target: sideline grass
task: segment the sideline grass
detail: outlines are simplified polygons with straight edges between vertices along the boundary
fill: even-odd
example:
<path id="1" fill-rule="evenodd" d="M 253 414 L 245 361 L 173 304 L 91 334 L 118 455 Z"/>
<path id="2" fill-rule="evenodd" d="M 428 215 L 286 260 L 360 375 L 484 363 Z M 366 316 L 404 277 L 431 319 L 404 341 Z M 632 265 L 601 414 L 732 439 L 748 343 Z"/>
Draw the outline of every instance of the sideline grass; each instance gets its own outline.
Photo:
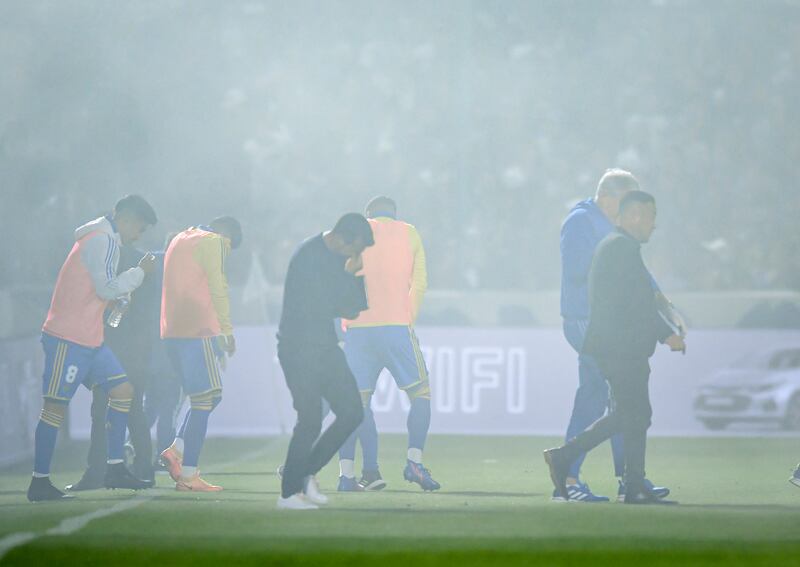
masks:
<path id="1" fill-rule="evenodd" d="M 331 506 L 316 513 L 290 513 L 274 510 L 279 486 L 274 471 L 284 455 L 286 440 L 210 440 L 204 458 L 207 477 L 227 488 L 223 493 L 198 495 L 173 492 L 167 478 L 161 476 L 153 499 L 134 509 L 93 522 L 72 536 L 39 538 L 6 554 L 2 564 L 142 564 L 156 562 L 172 565 L 251 564 L 311 565 L 331 564 L 451 564 L 634 565 L 756 565 L 765 564 L 800 565 L 800 491 L 785 482 L 800 449 L 795 439 L 653 439 L 649 447 L 649 473 L 653 480 L 670 486 L 682 506 L 664 508 L 623 506 L 618 504 L 555 504 L 548 501 L 552 490 L 540 451 L 556 442 L 547 438 L 432 437 L 426 452 L 427 464 L 444 487 L 440 493 L 425 494 L 402 480 L 404 438 L 384 435 L 381 450 L 383 473 L 390 486 L 381 493 L 335 494 L 337 469 L 334 463 L 320 473 L 321 487 L 333 496 Z M 24 495 L 29 475 L 26 466 L 0 472 L 0 536 L 24 531 L 43 532 L 68 517 L 111 506 L 133 496 L 127 491 L 84 492 L 77 502 L 28 504 Z M 587 460 L 583 474 L 597 493 L 616 494 L 608 449 L 602 446 Z M 60 485 L 77 480 L 86 445 L 74 443 L 60 452 L 54 466 L 54 482 Z M 261 448 L 262 455 L 234 466 L 225 464 Z"/>

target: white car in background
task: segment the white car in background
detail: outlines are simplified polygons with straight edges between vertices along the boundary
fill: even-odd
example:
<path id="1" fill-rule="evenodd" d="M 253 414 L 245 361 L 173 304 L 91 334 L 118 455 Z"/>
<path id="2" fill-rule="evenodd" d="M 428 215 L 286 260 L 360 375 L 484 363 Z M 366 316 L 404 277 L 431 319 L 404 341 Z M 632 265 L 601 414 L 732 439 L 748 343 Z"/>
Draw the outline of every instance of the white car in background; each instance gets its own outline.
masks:
<path id="1" fill-rule="evenodd" d="M 800 430 L 800 346 L 784 346 L 765 349 L 745 356 L 729 367 L 715 372 L 709 381 L 699 386 L 694 402 L 695 416 L 709 429 L 720 430 L 735 422 L 746 422 L 775 423 L 788 430 Z"/>

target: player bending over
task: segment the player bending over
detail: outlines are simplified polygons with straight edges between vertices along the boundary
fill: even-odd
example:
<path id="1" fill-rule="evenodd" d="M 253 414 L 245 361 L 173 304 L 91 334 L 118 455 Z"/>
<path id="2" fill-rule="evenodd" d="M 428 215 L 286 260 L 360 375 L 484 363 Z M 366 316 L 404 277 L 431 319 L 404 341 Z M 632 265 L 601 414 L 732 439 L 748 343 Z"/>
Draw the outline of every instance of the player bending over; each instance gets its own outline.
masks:
<path id="1" fill-rule="evenodd" d="M 226 257 L 231 250 L 238 248 L 242 240 L 242 230 L 239 222 L 234 217 L 219 217 L 206 226 L 192 227 L 176 235 L 165 253 L 161 314 L 161 336 L 165 341 L 168 354 L 181 379 L 184 392 L 190 397 L 190 408 L 181 430 L 172 445 L 160 454 L 179 491 L 212 492 L 221 491 L 222 487 L 210 484 L 201 478 L 197 467 L 207 430 L 209 416 L 222 399 L 222 381 L 215 350 L 219 346 L 229 357 L 235 353 L 235 342 L 230 317 L 228 286 L 224 269 Z"/>
<path id="2" fill-rule="evenodd" d="M 431 419 L 431 393 L 426 366 L 413 328 L 427 287 L 425 254 L 421 239 L 415 227 L 396 219 L 396 203 L 388 197 L 375 197 L 365 208 L 376 244 L 363 253 L 364 274 L 369 308 L 352 321 L 342 321 L 346 331 L 344 348 L 348 363 L 356 379 L 366 416 L 359 428 L 339 450 L 340 468 L 339 491 L 379 490 L 385 487 L 378 465 L 378 433 L 370 402 L 379 376 L 384 368 L 388 369 L 397 384 L 409 397 L 410 409 L 407 421 L 408 435 L 407 463 L 403 474 L 407 481 L 417 483 L 426 491 L 438 490 L 440 486 L 422 464 L 422 455 Z M 363 454 L 362 476 L 359 482 L 355 481 L 354 460 L 357 437 L 361 442 Z"/>
<path id="3" fill-rule="evenodd" d="M 103 484 L 109 488 L 144 489 L 152 484 L 133 477 L 124 464 L 124 440 L 133 393 L 123 368 L 110 348 L 104 344 L 104 312 L 108 303 L 126 295 L 138 288 L 155 263 L 152 255 L 144 256 L 137 266 L 117 275 L 120 245 L 135 242 L 144 230 L 157 222 L 156 214 L 148 202 L 140 196 L 129 195 L 117 202 L 112 215 L 99 218 L 82 226 L 75 231 L 75 243 L 59 273 L 47 318 L 43 326 L 42 341 L 45 357 L 45 369 L 43 377 L 43 407 L 35 435 L 35 451 L 33 476 L 26 496 L 31 502 L 72 498 L 53 486 L 49 477 L 50 467 L 59 428 L 63 422 L 67 407 L 79 385 L 102 387 L 108 393 L 107 422 L 107 465 Z"/>

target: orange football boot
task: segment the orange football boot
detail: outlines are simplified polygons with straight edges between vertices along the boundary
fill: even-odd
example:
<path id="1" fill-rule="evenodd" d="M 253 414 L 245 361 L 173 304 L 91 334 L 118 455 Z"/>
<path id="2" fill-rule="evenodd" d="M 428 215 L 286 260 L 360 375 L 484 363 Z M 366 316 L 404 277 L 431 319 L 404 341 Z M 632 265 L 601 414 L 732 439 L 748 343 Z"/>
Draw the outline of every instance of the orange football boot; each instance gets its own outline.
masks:
<path id="1" fill-rule="evenodd" d="M 211 484 L 201 478 L 197 472 L 192 478 L 180 478 L 176 482 L 176 491 L 199 492 L 218 492 L 224 489 L 220 486 Z"/>
<path id="2" fill-rule="evenodd" d="M 174 446 L 170 446 L 161 453 L 161 458 L 165 464 L 168 471 L 172 479 L 177 482 L 180 479 L 182 470 L 182 454 L 177 451 Z"/>

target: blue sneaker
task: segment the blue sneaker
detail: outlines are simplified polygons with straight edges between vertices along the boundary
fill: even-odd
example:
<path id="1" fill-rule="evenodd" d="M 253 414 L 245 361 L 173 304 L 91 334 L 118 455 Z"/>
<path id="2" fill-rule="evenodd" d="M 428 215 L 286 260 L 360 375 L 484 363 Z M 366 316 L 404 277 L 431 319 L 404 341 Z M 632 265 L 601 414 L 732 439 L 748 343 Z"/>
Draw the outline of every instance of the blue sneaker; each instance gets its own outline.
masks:
<path id="1" fill-rule="evenodd" d="M 573 485 L 567 485 L 567 491 L 568 499 L 565 499 L 559 495 L 557 490 L 554 490 L 551 500 L 555 502 L 575 502 L 590 503 L 609 502 L 609 497 L 594 494 L 586 483 L 580 483 Z"/>
<path id="2" fill-rule="evenodd" d="M 798 465 L 789 481 L 791 483 L 795 485 L 796 486 L 800 487 L 800 464 L 798 464 Z"/>
<path id="3" fill-rule="evenodd" d="M 355 477 L 340 476 L 337 490 L 340 492 L 360 492 L 364 491 L 363 487 L 358 483 Z"/>
<path id="4" fill-rule="evenodd" d="M 649 479 L 644 479 L 644 488 L 649 491 L 659 499 L 665 499 L 670 493 L 670 489 L 665 487 L 655 486 Z M 620 479 L 617 500 L 619 502 L 625 502 L 625 486 L 624 481 Z"/>
<path id="5" fill-rule="evenodd" d="M 410 482 L 417 483 L 425 491 L 434 491 L 440 489 L 440 484 L 433 479 L 430 474 L 430 471 L 421 464 L 407 460 L 407 464 L 403 473 L 404 479 Z"/>

